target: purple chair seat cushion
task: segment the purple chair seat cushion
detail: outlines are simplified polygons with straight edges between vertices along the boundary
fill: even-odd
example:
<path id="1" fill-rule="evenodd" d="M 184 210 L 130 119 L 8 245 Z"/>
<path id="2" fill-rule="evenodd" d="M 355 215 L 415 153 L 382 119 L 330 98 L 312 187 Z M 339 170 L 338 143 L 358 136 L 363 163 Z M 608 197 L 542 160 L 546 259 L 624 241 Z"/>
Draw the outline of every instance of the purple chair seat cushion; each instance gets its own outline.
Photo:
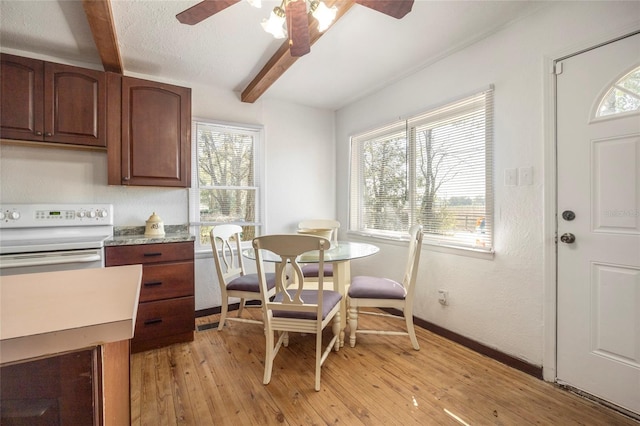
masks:
<path id="1" fill-rule="evenodd" d="M 318 262 L 313 264 L 307 264 L 302 267 L 302 272 L 305 277 L 319 277 L 319 266 Z M 333 277 L 333 265 L 330 263 L 324 263 L 324 277 Z"/>
<path id="2" fill-rule="evenodd" d="M 227 290 L 242 291 L 260 293 L 259 284 L 259 279 L 257 274 L 245 274 L 247 275 L 240 276 L 230 281 L 227 285 Z M 269 290 L 275 287 L 275 273 L 266 273 L 265 275 L 267 282 L 267 286 Z"/>
<path id="3" fill-rule="evenodd" d="M 370 299 L 397 299 L 401 300 L 406 298 L 406 292 L 403 286 L 399 283 L 393 280 L 386 278 L 366 276 L 357 276 L 352 279 L 348 292 L 349 297 L 353 298 Z"/>
<path id="4" fill-rule="evenodd" d="M 343 297 L 338 292 L 330 290 L 325 290 L 322 292 L 323 296 L 323 306 L 322 318 L 324 319 L 328 314 L 340 301 Z M 316 320 L 316 312 L 301 312 L 278 310 L 273 310 L 273 317 L 303 319 Z M 318 290 L 303 290 L 301 296 L 302 300 L 306 303 L 315 304 L 318 300 Z M 283 298 L 283 293 L 277 293 L 274 299 L 274 302 L 282 302 Z"/>

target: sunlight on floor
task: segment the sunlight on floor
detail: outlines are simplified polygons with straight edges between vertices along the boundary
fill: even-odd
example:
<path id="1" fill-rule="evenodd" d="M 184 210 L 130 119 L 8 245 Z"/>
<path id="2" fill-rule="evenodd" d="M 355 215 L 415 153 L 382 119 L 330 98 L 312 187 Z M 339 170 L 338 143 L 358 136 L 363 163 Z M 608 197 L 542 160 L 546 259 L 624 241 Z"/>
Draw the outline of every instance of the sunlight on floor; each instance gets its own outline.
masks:
<path id="1" fill-rule="evenodd" d="M 471 426 L 459 417 L 445 408 L 444 411 L 447 414 L 457 421 L 461 424 L 467 426 Z"/>

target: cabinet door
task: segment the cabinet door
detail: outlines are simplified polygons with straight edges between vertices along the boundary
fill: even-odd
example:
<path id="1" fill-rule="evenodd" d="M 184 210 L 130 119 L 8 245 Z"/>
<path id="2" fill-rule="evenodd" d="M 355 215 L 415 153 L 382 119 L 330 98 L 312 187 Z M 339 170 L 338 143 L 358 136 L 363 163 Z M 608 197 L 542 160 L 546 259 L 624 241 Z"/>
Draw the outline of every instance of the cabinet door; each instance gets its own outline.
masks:
<path id="1" fill-rule="evenodd" d="M 190 139 L 191 119 L 191 90 L 187 88 L 127 77 L 122 77 L 122 143 L 121 150 L 122 184 L 179 187 L 190 187 L 190 173 L 191 143 Z"/>
<path id="2" fill-rule="evenodd" d="M 0 383 L 0 424 L 8 426 L 19 425 L 35 426 L 40 425 L 52 426 L 59 425 L 102 425 L 100 411 L 102 407 L 102 381 L 98 367 L 100 361 L 97 347 L 1 367 L 0 372 L 2 379 Z"/>
<path id="3" fill-rule="evenodd" d="M 105 72 L 46 62 L 44 72 L 44 141 L 51 142 L 106 147 L 106 81 Z"/>
<path id="4" fill-rule="evenodd" d="M 0 137 L 8 139 L 33 140 L 43 141 L 43 81 L 44 65 L 43 61 L 20 57 L 6 54 L 1 54 L 0 59 L 1 66 L 0 75 L 1 88 L 0 105 Z"/>

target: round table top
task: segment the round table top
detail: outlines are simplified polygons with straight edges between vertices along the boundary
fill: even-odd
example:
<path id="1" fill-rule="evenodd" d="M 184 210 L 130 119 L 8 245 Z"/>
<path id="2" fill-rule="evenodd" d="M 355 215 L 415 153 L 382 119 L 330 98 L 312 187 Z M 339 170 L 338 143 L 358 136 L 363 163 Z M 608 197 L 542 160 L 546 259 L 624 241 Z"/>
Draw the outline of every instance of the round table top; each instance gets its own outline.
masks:
<path id="1" fill-rule="evenodd" d="M 325 251 L 325 262 L 337 262 L 350 260 L 369 256 L 375 254 L 379 251 L 379 247 L 372 244 L 346 241 L 333 242 L 332 240 L 330 249 Z M 301 263 L 319 263 L 318 251 L 310 251 L 302 255 L 297 259 Z M 263 260 L 269 262 L 280 262 L 280 257 L 269 251 L 264 250 Z M 250 259 L 255 259 L 255 250 L 252 248 L 243 250 L 242 255 Z"/>

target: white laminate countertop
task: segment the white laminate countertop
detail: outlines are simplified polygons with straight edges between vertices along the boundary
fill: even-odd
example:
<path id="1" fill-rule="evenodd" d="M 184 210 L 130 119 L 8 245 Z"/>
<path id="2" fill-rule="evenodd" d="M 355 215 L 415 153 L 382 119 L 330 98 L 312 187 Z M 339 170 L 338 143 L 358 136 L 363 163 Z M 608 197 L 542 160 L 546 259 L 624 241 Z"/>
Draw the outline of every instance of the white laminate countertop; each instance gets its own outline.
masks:
<path id="1" fill-rule="evenodd" d="M 142 274 L 142 265 L 127 265 L 114 267 L 17 275 L 0 277 L 0 364 L 4 364 L 71 351 L 112 342 L 131 339 L 134 333 Z"/>

